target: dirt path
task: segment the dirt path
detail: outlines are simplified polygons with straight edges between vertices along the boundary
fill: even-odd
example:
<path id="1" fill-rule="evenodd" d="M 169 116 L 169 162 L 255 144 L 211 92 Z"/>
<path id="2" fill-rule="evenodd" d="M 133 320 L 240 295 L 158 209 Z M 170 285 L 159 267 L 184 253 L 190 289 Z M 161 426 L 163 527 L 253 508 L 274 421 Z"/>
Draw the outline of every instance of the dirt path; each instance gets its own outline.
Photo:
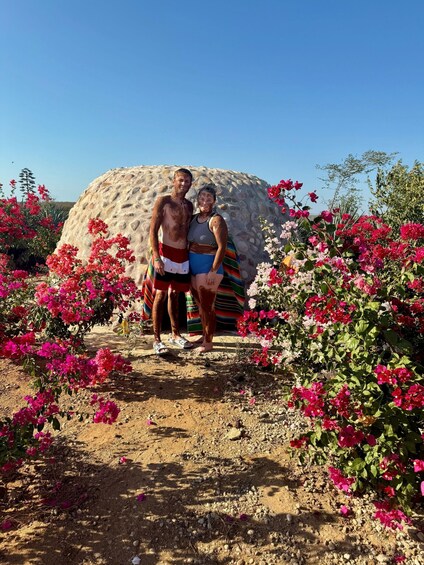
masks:
<path id="1" fill-rule="evenodd" d="M 99 328 L 89 336 L 88 345 L 94 348 L 105 345 L 131 357 L 133 373 L 107 384 L 101 392 L 108 393 L 122 409 L 118 422 L 111 426 L 74 421 L 66 423 L 54 451 L 55 458 L 28 468 L 7 487 L 0 505 L 2 517 L 14 520 L 15 529 L 0 534 L 0 562 L 11 564 L 142 564 L 274 564 L 391 563 L 395 554 L 407 555 L 406 564 L 423 565 L 423 534 L 414 528 L 399 534 L 384 531 L 369 518 L 369 501 L 352 500 L 331 488 L 323 470 L 319 468 L 306 469 L 290 458 L 287 451 L 289 440 L 304 423 L 285 408 L 282 396 L 288 379 L 268 372 L 255 371 L 242 363 L 243 344 L 235 336 L 219 336 L 213 354 L 202 357 L 191 351 L 173 351 L 169 358 L 160 359 L 152 355 L 149 336 L 130 343 L 107 328 Z M 9 362 L 1 361 L 2 375 L 0 405 L 2 414 L 16 406 L 26 387 L 24 375 Z M 339 514 L 341 504 L 347 504 L 354 513 L 346 519 Z"/>

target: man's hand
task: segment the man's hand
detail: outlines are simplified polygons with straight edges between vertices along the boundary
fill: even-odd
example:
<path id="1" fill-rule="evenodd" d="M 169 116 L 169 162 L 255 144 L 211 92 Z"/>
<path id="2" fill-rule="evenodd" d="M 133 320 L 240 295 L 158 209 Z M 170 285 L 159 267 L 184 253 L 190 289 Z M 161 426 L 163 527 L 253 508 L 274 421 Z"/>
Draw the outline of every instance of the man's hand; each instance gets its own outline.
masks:
<path id="1" fill-rule="evenodd" d="M 157 272 L 161 275 L 163 276 L 165 273 L 164 265 L 160 257 L 154 259 L 154 267 Z"/>

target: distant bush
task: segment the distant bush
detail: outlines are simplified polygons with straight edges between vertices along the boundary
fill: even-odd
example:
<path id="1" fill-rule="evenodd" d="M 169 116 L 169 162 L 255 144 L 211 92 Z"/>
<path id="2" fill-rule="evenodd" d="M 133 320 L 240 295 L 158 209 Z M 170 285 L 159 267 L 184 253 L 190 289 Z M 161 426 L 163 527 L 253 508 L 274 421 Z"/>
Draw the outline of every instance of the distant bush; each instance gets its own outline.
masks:
<path id="1" fill-rule="evenodd" d="M 20 200 L 15 196 L 16 186 L 16 180 L 10 180 L 10 196 L 6 197 L 0 185 L 0 253 L 7 255 L 10 259 L 12 268 L 36 271 L 40 266 L 45 264 L 46 257 L 53 252 L 60 237 L 63 221 L 57 216 L 47 189 L 44 185 L 38 185 L 37 189 L 27 182 L 25 186 L 27 187 Z"/>

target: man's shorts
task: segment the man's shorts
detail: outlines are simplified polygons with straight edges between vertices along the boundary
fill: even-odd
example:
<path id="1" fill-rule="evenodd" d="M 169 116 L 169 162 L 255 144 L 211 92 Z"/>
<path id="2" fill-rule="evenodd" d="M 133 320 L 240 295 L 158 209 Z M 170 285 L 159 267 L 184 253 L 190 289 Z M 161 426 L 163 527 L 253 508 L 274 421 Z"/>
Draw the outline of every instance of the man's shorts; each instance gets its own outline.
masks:
<path id="1" fill-rule="evenodd" d="M 159 242 L 159 253 L 164 265 L 165 271 L 164 275 L 160 275 L 155 269 L 156 265 L 153 260 L 153 269 L 154 273 L 153 280 L 153 287 L 158 290 L 167 290 L 170 288 L 175 291 L 188 292 L 190 285 L 190 278 L 188 257 L 188 253 L 187 249 L 179 249 Z"/>
<path id="2" fill-rule="evenodd" d="M 192 275 L 205 274 L 209 273 L 212 267 L 215 255 L 195 253 L 190 250 L 189 254 L 190 272 Z M 217 274 L 224 274 L 222 263 L 217 271 Z"/>

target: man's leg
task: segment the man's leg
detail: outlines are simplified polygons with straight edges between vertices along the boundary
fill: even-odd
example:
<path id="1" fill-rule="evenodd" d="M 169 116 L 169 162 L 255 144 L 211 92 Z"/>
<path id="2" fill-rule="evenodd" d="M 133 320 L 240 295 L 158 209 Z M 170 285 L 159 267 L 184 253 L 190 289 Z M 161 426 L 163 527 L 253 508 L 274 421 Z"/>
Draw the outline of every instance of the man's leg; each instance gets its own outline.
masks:
<path id="1" fill-rule="evenodd" d="M 173 338 L 180 336 L 179 329 L 179 295 L 180 293 L 174 290 L 170 289 L 168 293 L 168 312 L 170 320 L 171 326 L 171 333 Z"/>
<path id="2" fill-rule="evenodd" d="M 161 342 L 161 329 L 164 310 L 164 303 L 167 295 L 166 291 L 156 290 L 152 310 L 152 319 L 154 339 L 155 344 Z"/>

